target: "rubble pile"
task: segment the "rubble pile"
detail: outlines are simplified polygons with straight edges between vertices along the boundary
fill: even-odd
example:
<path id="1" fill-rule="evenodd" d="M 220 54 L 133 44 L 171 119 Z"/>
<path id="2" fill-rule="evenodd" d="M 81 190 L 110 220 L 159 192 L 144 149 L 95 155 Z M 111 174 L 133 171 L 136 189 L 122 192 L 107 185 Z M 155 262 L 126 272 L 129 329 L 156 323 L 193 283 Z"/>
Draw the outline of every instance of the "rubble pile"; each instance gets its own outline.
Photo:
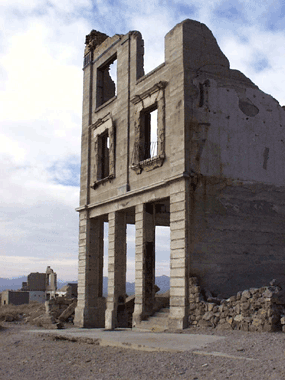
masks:
<path id="1" fill-rule="evenodd" d="M 45 302 L 46 313 L 34 319 L 33 323 L 46 328 L 64 328 L 64 322 L 73 322 L 73 318 L 75 310 L 77 303 L 77 299 L 73 298 L 67 298 L 63 296 L 52 298 Z"/>
<path id="2" fill-rule="evenodd" d="M 252 288 L 238 293 L 226 299 L 220 299 L 214 296 L 208 291 L 203 295 L 196 277 L 191 277 L 189 287 L 189 326 L 215 327 L 218 329 L 236 329 L 246 331 L 276 331 L 281 330 L 285 333 L 285 309 L 284 292 L 276 280 L 272 280 L 269 286 L 265 286 L 261 288 Z"/>

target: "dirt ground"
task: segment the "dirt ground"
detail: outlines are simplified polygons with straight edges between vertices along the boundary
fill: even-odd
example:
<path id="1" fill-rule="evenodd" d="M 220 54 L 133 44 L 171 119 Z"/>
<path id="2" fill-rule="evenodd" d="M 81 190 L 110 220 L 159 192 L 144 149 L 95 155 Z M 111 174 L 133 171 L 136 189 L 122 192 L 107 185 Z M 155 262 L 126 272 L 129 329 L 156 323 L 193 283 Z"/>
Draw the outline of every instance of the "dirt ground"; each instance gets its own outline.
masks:
<path id="1" fill-rule="evenodd" d="M 210 329 L 187 329 L 183 333 L 197 334 L 195 333 L 225 336 L 227 338 L 211 344 L 201 350 L 203 354 L 196 354 L 190 351 L 173 353 L 161 352 L 147 352 L 128 349 L 109 347 L 103 347 L 93 344 L 60 340 L 55 340 L 51 337 L 40 335 L 41 329 L 39 328 L 39 334 L 28 333 L 27 329 L 35 329 L 35 327 L 18 322 L 5 323 L 0 331 L 0 379 L 7 380 L 54 379 L 126 379 L 130 380 L 141 379 L 176 379 L 199 380 L 249 379 L 262 380 L 285 380 L 285 334 L 280 332 L 276 333 L 253 333 L 237 331 L 217 331 Z M 233 358 L 222 357 L 223 354 L 235 356 Z M 211 353 L 211 355 L 205 355 L 205 351 Z"/>

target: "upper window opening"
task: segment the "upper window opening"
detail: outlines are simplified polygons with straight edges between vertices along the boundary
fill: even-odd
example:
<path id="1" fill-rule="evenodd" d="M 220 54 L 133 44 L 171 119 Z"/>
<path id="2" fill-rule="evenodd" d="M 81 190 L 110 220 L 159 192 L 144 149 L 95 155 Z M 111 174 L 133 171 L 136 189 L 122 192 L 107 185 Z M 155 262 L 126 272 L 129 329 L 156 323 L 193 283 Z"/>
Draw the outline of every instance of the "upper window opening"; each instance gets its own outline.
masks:
<path id="1" fill-rule="evenodd" d="M 98 179 L 102 179 L 108 177 L 109 175 L 109 138 L 108 131 L 100 136 L 99 137 L 99 160 L 100 165 L 99 166 Z"/>
<path id="2" fill-rule="evenodd" d="M 141 113 L 141 120 L 142 128 L 141 133 L 140 156 L 140 161 L 142 161 L 157 156 L 157 142 L 158 138 L 157 127 L 157 105 L 154 106 L 146 110 Z"/>
<path id="3" fill-rule="evenodd" d="M 97 108 L 103 104 L 112 98 L 117 95 L 117 56 L 115 55 L 110 60 L 97 70 Z"/>

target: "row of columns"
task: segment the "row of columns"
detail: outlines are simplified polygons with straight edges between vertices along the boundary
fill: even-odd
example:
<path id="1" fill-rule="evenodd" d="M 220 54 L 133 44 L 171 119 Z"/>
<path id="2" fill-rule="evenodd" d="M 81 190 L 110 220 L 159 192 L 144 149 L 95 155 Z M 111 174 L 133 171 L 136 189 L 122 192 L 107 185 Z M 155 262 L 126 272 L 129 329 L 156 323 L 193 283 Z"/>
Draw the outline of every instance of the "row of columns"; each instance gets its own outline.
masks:
<path id="1" fill-rule="evenodd" d="M 103 219 L 99 217 L 93 219 L 88 217 L 88 210 L 84 210 L 80 215 L 79 266 L 78 289 L 78 303 L 75 314 L 75 325 L 82 327 L 104 327 L 109 330 L 117 327 L 117 313 L 119 303 L 125 300 L 126 288 L 126 214 L 122 211 L 116 211 L 108 214 L 109 230 L 108 269 L 108 294 L 106 305 L 102 296 L 103 280 Z M 187 327 L 188 308 L 188 279 L 189 275 L 188 248 L 189 243 L 188 234 L 188 212 L 187 195 L 184 182 L 172 187 L 172 192 L 170 196 L 170 236 L 171 240 L 170 273 L 170 310 L 169 327 L 179 329 Z M 133 326 L 137 325 L 146 317 L 152 313 L 155 297 L 155 204 L 140 204 L 135 207 L 135 223 L 136 229 L 135 252 L 135 306 L 133 316 Z"/>

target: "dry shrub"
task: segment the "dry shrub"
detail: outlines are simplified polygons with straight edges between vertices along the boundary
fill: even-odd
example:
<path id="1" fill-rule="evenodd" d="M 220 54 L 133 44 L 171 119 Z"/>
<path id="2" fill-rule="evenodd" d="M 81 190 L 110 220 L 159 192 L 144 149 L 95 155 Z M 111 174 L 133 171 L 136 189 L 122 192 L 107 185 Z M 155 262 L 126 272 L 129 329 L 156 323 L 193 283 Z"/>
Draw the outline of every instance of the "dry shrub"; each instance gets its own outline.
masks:
<path id="1" fill-rule="evenodd" d="M 26 317 L 34 318 L 39 315 L 43 314 L 45 312 L 45 308 L 44 304 L 40 304 L 37 302 L 32 302 L 28 304 L 16 305 L 4 305 L 0 306 L 0 321 L 10 321 L 8 322 L 21 320 Z"/>

